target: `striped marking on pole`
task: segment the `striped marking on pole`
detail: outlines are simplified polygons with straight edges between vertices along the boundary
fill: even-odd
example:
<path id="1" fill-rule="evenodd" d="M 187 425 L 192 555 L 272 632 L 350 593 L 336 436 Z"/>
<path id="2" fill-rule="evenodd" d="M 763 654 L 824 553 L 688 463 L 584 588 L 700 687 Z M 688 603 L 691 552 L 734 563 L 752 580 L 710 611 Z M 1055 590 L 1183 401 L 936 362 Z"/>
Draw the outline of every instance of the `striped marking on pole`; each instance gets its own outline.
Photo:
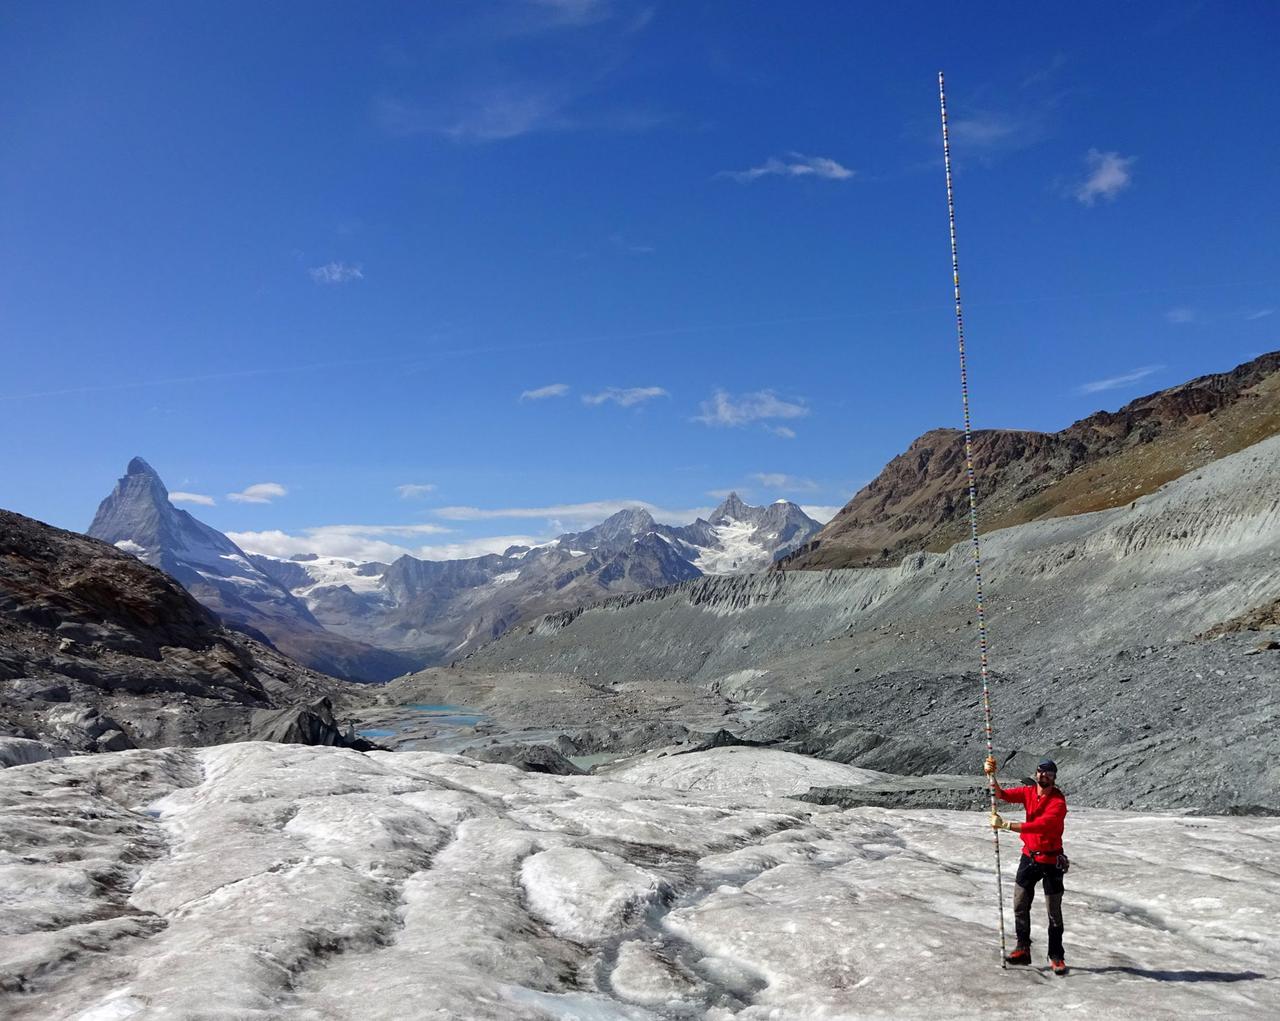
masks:
<path id="1" fill-rule="evenodd" d="M 943 73 L 939 72 L 938 76 L 953 281 L 959 355 L 965 453 L 971 538 L 975 571 L 977 619 L 979 639 L 984 729 L 988 757 L 993 756 L 993 731 L 988 672 L 988 644 L 985 618 L 972 439 L 969 391 L 959 272 L 949 138 Z M 993 830 L 993 835 L 999 915 L 1001 968 L 1006 967 L 1006 941 L 999 831 Z M 995 777 L 989 777 L 990 812 L 996 812 Z"/>

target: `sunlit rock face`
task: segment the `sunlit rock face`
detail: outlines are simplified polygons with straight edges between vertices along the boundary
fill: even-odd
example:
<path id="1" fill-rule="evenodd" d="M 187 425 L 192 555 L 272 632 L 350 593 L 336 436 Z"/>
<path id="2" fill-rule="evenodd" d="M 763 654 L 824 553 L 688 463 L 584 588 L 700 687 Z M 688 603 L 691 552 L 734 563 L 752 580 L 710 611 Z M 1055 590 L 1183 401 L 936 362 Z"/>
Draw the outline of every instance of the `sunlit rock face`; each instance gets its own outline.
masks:
<path id="1" fill-rule="evenodd" d="M 433 753 L 387 753 L 247 743 L 195 750 L 129 751 L 19 765 L 0 772 L 0 904 L 0 1013 L 12 1019 L 233 1018 L 730 1019 L 893 1017 L 1082 1017 L 1275 1017 L 1280 1003 L 1273 972 L 1280 955 L 1280 826 L 1271 818 L 1212 819 L 1078 811 L 1068 817 L 1067 844 L 1074 862 L 1065 902 L 1070 975 L 1065 986 L 1042 969 L 1001 973 L 990 832 L 979 814 L 872 809 L 837 810 L 749 793 L 685 791 L 594 776 L 555 777 Z M 778 786 L 792 786 L 807 759 L 777 759 Z M 1005 841 L 1005 869 L 1017 859 Z"/>

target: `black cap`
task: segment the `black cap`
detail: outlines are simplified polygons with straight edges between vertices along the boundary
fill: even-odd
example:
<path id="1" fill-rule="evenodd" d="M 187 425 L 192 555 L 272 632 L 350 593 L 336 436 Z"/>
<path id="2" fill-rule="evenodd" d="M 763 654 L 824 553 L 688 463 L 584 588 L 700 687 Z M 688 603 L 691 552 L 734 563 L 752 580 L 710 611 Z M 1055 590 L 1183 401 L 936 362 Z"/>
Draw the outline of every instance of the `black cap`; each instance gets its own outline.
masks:
<path id="1" fill-rule="evenodd" d="M 1056 763 L 1052 759 L 1044 758 L 1038 763 L 1037 770 L 1049 771 L 1056 774 L 1058 770 Z"/>

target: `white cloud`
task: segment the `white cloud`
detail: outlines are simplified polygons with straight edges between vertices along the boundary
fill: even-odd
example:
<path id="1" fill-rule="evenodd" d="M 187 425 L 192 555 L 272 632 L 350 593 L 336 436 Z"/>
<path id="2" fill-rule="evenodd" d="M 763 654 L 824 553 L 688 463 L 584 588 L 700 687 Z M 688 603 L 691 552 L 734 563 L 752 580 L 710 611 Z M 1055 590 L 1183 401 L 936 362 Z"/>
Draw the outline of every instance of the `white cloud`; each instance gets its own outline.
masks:
<path id="1" fill-rule="evenodd" d="M 820 523 L 824 524 L 831 520 L 842 508 L 839 506 L 817 505 L 801 505 L 801 509 L 811 518 Z"/>
<path id="2" fill-rule="evenodd" d="M 361 265 L 355 264 L 348 264 L 341 262 L 331 262 L 324 265 L 309 269 L 309 273 L 315 282 L 330 285 L 347 283 L 354 280 L 361 280 L 364 276 Z"/>
<path id="3" fill-rule="evenodd" d="M 1180 325 L 1184 323 L 1194 323 L 1196 320 L 1196 311 L 1192 308 L 1178 307 L 1180 308 L 1172 308 L 1163 315 L 1170 322 Z"/>
<path id="4" fill-rule="evenodd" d="M 1074 196 L 1083 204 L 1092 206 L 1099 197 L 1112 200 L 1131 183 L 1132 176 L 1130 168 L 1137 157 L 1122 157 L 1116 152 L 1102 152 L 1096 149 L 1090 149 L 1085 158 L 1089 171 L 1087 178 L 1074 189 Z"/>
<path id="5" fill-rule="evenodd" d="M 780 399 L 772 390 L 759 391 L 735 397 L 722 390 L 717 390 L 709 401 L 704 401 L 700 406 L 701 413 L 694 420 L 710 426 L 739 427 L 763 420 L 776 419 L 793 419 L 807 416 L 811 410 L 802 403 Z M 789 438 L 794 438 L 794 432 L 786 427 L 772 426 L 772 430 Z"/>
<path id="6" fill-rule="evenodd" d="M 707 495 L 718 500 L 724 500 L 730 495 L 736 492 L 740 497 L 744 497 L 751 491 L 743 487 L 718 489 L 707 491 Z"/>
<path id="7" fill-rule="evenodd" d="M 632 406 L 659 397 L 666 397 L 670 396 L 666 390 L 660 387 L 649 387 L 627 388 L 609 387 L 599 393 L 583 395 L 583 403 L 590 405 L 598 405 L 608 402 L 613 402 L 624 407 Z"/>
<path id="8" fill-rule="evenodd" d="M 1118 388 L 1145 378 L 1163 369 L 1164 365 L 1153 365 L 1139 368 L 1125 374 L 1082 384 L 1075 389 L 1077 394 L 1089 394 Z"/>
<path id="9" fill-rule="evenodd" d="M 786 439 L 792 439 L 796 438 L 796 432 L 791 428 L 784 426 L 766 426 L 767 430 L 780 437 Z"/>
<path id="10" fill-rule="evenodd" d="M 540 519 L 562 523 L 569 529 L 595 525 L 621 510 L 638 507 L 645 509 L 658 521 L 677 524 L 687 524 L 700 515 L 708 513 L 709 508 L 673 509 L 662 508 L 642 500 L 622 499 L 533 507 L 483 508 L 471 506 L 457 506 L 437 508 L 433 513 L 446 520 L 459 521 L 476 521 L 506 519 Z"/>
<path id="11" fill-rule="evenodd" d="M 441 559 L 422 553 L 435 547 L 392 542 L 388 539 L 411 539 L 415 537 L 448 533 L 451 529 L 434 524 L 392 525 L 365 525 L 351 524 L 321 526 L 305 529 L 299 534 L 290 534 L 280 530 L 237 532 L 227 532 L 232 541 L 247 551 L 285 558 L 302 553 L 314 553 L 325 556 L 343 557 L 362 562 L 372 561 L 391 562 L 406 554 L 425 559 Z"/>
<path id="12" fill-rule="evenodd" d="M 207 506 L 216 506 L 216 500 L 210 496 L 201 494 L 178 491 L 169 493 L 169 501 L 175 503 L 189 503 Z"/>
<path id="13" fill-rule="evenodd" d="M 749 183 L 765 176 L 813 177 L 831 180 L 849 180 L 855 175 L 854 171 L 827 157 L 813 157 L 791 152 L 786 160 L 772 156 L 759 166 L 740 171 L 722 171 L 716 176 L 727 177 L 742 183 Z"/>
<path id="14" fill-rule="evenodd" d="M 535 389 L 526 390 L 522 392 L 519 399 L 523 401 L 528 400 L 539 400 L 564 396 L 569 392 L 569 385 L 562 383 L 555 383 Z"/>
<path id="15" fill-rule="evenodd" d="M 502 553 L 511 546 L 533 546 L 545 541 L 547 537 L 537 537 L 519 534 L 483 537 L 455 543 L 427 546 L 422 546 L 415 554 L 419 559 L 432 560 L 444 560 L 467 559 L 497 553 Z"/>
<path id="16" fill-rule="evenodd" d="M 240 492 L 227 494 L 227 498 L 237 503 L 253 503 L 258 504 L 269 503 L 274 499 L 287 495 L 287 488 L 275 482 L 253 484 Z"/>
<path id="17" fill-rule="evenodd" d="M 1247 321 L 1255 321 L 1272 315 L 1277 310 L 1270 308 L 1254 311 L 1256 312 L 1246 313 L 1244 317 Z"/>
<path id="18" fill-rule="evenodd" d="M 806 478 L 798 477 L 783 473 L 756 473 L 750 476 L 756 480 L 764 487 L 770 489 L 792 491 L 811 491 L 819 488 L 816 482 Z"/>
<path id="19" fill-rule="evenodd" d="M 423 496 L 436 490 L 437 487 L 433 484 L 406 484 L 395 487 L 402 499 L 411 499 Z"/>

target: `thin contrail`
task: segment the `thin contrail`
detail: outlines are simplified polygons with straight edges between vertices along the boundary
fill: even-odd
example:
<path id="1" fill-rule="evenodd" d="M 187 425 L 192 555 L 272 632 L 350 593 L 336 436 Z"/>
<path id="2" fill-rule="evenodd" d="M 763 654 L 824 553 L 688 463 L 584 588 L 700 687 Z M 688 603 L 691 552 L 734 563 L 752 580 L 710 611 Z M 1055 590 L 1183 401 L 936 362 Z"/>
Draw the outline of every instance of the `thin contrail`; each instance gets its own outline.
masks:
<path id="1" fill-rule="evenodd" d="M 58 396 L 115 391 L 149 387 L 245 378 L 365 365 L 399 363 L 415 360 L 398 356 L 375 359 L 350 359 L 310 364 L 236 371 L 198 375 L 145 380 L 134 380 L 96 386 L 84 386 L 20 394 L 0 395 L 0 401 L 11 401 Z"/>

